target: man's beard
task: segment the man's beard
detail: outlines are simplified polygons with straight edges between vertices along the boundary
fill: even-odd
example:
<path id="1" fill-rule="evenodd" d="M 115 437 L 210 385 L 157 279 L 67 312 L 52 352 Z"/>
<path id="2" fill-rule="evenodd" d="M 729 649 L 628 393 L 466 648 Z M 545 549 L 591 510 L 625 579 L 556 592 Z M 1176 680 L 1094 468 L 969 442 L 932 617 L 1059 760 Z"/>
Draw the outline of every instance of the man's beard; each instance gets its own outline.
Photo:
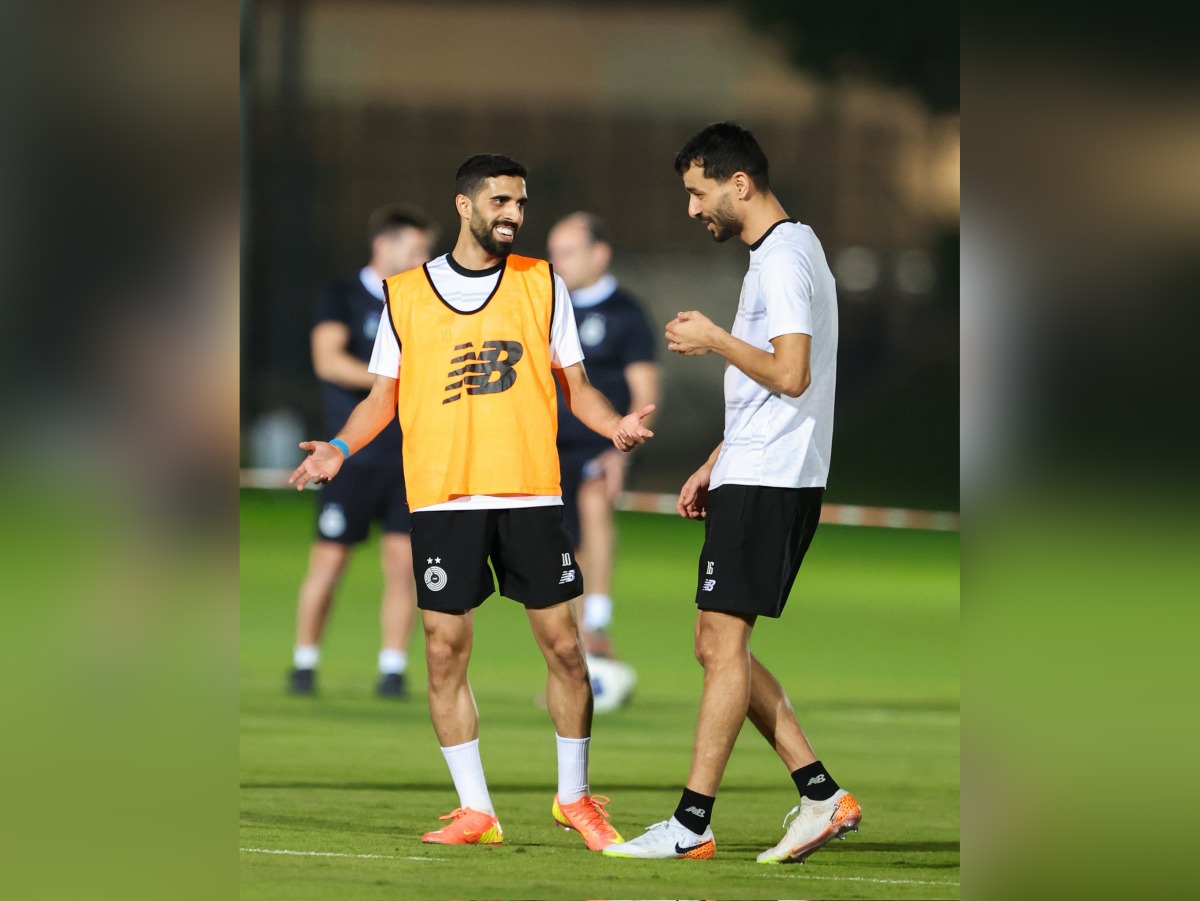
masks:
<path id="1" fill-rule="evenodd" d="M 501 242 L 494 235 L 492 230 L 496 225 L 503 224 L 509 225 L 513 230 L 515 239 L 518 229 L 517 225 L 507 220 L 498 220 L 488 224 L 482 217 L 475 217 L 471 219 L 470 230 L 483 250 L 491 257 L 504 258 L 512 251 L 512 242 Z"/>
<path id="2" fill-rule="evenodd" d="M 741 233 L 741 224 L 737 219 L 732 207 L 732 203 L 726 195 L 722 202 L 706 220 L 715 226 L 715 231 L 713 235 L 714 241 L 719 243 L 724 242 Z"/>

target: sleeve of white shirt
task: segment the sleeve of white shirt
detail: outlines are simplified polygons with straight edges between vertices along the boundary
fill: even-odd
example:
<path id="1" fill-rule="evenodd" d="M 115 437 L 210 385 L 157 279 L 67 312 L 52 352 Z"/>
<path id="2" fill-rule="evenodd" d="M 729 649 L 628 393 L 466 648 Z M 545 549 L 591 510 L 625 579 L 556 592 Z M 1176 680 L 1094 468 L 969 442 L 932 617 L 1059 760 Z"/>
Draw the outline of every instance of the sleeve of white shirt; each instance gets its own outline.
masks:
<path id="1" fill-rule="evenodd" d="M 398 378 L 401 356 L 400 348 L 391 321 L 390 305 L 385 304 L 374 344 L 371 358 L 368 367 L 369 372 L 391 378 Z"/>
<path id="2" fill-rule="evenodd" d="M 763 261 L 760 270 L 760 290 L 767 316 L 768 340 L 787 334 L 813 334 L 811 305 L 814 285 L 812 263 L 807 254 L 800 248 L 791 244 L 783 244 L 773 248 Z"/>
<path id="3" fill-rule="evenodd" d="M 578 336 L 574 313 L 568 291 L 563 280 L 555 273 L 554 278 L 554 308 L 551 325 L 550 345 L 552 368 L 562 369 L 582 361 L 584 357 Z"/>

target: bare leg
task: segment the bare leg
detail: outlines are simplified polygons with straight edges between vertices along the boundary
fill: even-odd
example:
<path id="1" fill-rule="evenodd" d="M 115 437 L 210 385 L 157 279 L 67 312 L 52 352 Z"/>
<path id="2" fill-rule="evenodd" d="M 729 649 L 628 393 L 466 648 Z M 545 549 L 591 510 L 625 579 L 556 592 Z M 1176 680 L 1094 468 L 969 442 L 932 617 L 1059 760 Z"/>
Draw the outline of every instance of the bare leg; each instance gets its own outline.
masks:
<path id="1" fill-rule="evenodd" d="M 577 558 L 588 594 L 609 595 L 615 558 L 616 534 L 613 518 L 613 506 L 606 478 L 602 477 L 582 481 L 577 497 L 580 522 L 580 543 Z M 609 657 L 616 657 L 611 639 L 605 631 L 593 631 L 584 626 L 585 606 L 582 597 L 572 601 L 586 652 Z"/>
<path id="2" fill-rule="evenodd" d="M 536 641 L 547 662 L 547 706 L 558 735 L 569 739 L 590 737 L 593 706 L 592 692 L 577 625 L 569 603 L 565 602 L 546 608 L 526 610 Z"/>
<path id="3" fill-rule="evenodd" d="M 311 548 L 307 573 L 300 589 L 297 609 L 296 646 L 318 645 L 327 621 L 336 588 L 344 572 L 351 550 L 350 546 L 328 541 L 317 541 Z"/>
<path id="4" fill-rule="evenodd" d="M 475 740 L 478 736 L 478 712 L 467 677 L 467 671 L 473 643 L 473 612 L 451 613 L 423 609 L 422 614 L 425 635 L 430 713 L 437 738 L 441 747 L 451 747 Z"/>
<path id="5" fill-rule="evenodd" d="M 704 682 L 687 788 L 710 797 L 716 795 L 730 754 L 748 710 L 751 694 L 751 657 L 748 644 L 756 617 L 702 610 L 698 615 L 695 632 L 695 654 L 704 669 Z"/>
<path id="6" fill-rule="evenodd" d="M 577 494 L 580 519 L 580 545 L 577 555 L 587 592 L 606 595 L 610 593 L 611 578 L 615 556 L 616 533 L 613 520 L 613 507 L 608 497 L 606 482 L 602 477 L 583 481 Z"/>
<path id="7" fill-rule="evenodd" d="M 416 605 L 416 595 L 410 535 L 402 533 L 385 533 L 381 541 L 381 561 L 384 578 L 384 593 L 381 608 L 381 625 L 382 647 L 407 652 L 415 617 Z"/>
<path id="8" fill-rule="evenodd" d="M 788 696 L 778 681 L 763 664 L 751 654 L 751 690 L 748 717 L 780 757 L 790 773 L 817 760 L 816 756 L 796 717 Z"/>

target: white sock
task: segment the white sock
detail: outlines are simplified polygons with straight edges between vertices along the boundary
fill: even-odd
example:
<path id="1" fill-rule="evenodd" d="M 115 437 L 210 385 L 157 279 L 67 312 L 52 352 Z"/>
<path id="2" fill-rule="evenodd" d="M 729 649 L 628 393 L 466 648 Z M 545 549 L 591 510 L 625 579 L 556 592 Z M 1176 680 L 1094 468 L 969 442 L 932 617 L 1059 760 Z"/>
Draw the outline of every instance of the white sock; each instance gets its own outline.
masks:
<path id="1" fill-rule="evenodd" d="M 380 674 L 401 674 L 406 671 L 407 661 L 407 655 L 404 651 L 388 648 L 384 648 L 379 652 L 378 663 Z"/>
<path id="2" fill-rule="evenodd" d="M 459 796 L 460 807 L 473 809 L 494 816 L 495 813 L 486 784 L 479 749 L 479 743 L 477 739 L 469 742 L 441 749 L 450 771 L 452 779 Z"/>
<path id="3" fill-rule="evenodd" d="M 556 734 L 558 765 L 558 799 L 560 804 L 570 804 L 590 794 L 589 775 L 589 752 L 590 738 L 565 738 Z"/>
<path id="4" fill-rule="evenodd" d="M 591 632 L 607 628 L 612 620 L 612 600 L 608 595 L 600 594 L 588 594 L 584 600 L 583 627 Z"/>
<path id="5" fill-rule="evenodd" d="M 317 646 L 313 645 L 299 645 L 294 648 L 293 660 L 294 668 L 304 670 L 311 669 L 315 669 L 319 661 L 319 650 Z"/>

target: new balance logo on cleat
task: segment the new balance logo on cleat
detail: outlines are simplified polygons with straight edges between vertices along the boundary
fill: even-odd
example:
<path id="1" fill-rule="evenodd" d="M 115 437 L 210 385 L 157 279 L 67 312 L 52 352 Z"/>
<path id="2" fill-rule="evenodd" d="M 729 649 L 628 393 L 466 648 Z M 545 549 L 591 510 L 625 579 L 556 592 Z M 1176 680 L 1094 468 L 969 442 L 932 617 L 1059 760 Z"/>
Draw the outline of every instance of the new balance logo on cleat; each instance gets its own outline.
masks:
<path id="1" fill-rule="evenodd" d="M 715 579 L 707 579 L 703 581 L 702 590 L 708 593 L 714 589 L 716 581 Z"/>
<path id="2" fill-rule="evenodd" d="M 826 781 L 826 778 L 824 774 L 813 776 L 807 783 L 809 786 L 822 783 Z"/>

